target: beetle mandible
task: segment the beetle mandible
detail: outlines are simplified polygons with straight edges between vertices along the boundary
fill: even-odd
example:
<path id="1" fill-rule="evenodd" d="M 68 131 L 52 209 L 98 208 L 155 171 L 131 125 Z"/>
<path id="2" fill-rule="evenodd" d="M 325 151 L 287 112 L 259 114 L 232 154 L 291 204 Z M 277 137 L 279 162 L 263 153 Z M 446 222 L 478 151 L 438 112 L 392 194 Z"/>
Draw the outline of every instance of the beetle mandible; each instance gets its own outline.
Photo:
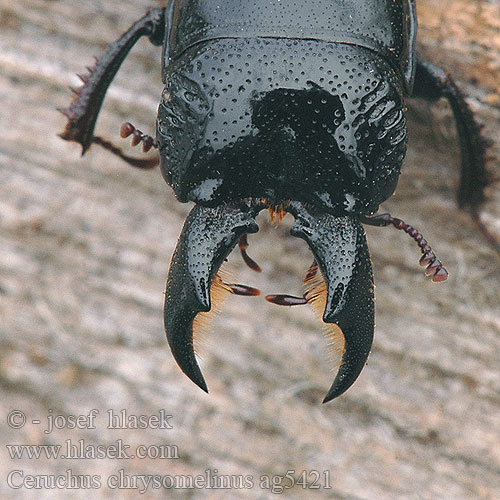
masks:
<path id="1" fill-rule="evenodd" d="M 172 353 L 183 372 L 203 390 L 208 390 L 195 356 L 193 342 L 200 316 L 210 310 L 217 292 L 226 291 L 244 295 L 259 293 L 249 286 L 226 283 L 218 272 L 227 255 L 238 244 L 245 262 L 256 271 L 260 267 L 246 254 L 246 234 L 258 232 L 255 217 L 265 207 L 280 218 L 288 212 L 296 218 L 290 234 L 306 240 L 315 258 L 305 277 L 305 296 L 273 295 L 266 299 L 280 305 L 311 303 L 318 311 L 341 355 L 341 365 L 324 402 L 339 396 L 355 382 L 365 363 L 372 345 L 374 329 L 374 290 L 370 257 L 362 224 L 391 225 L 408 233 L 418 244 L 423 254 L 421 259 L 433 281 L 444 281 L 448 274 L 419 232 L 390 214 L 375 215 L 380 204 L 394 193 L 406 151 L 405 98 L 413 95 L 433 100 L 446 96 L 452 106 L 462 150 L 462 164 L 458 203 L 476 214 L 486 185 L 485 142 L 464 98 L 447 72 L 415 57 L 417 23 L 415 0 L 171 0 L 167 7 L 151 10 L 115 42 L 82 79 L 83 83 L 69 109 L 62 110 L 69 119 L 61 138 L 80 143 L 84 153 L 92 143 L 100 144 L 138 168 L 150 168 L 159 161 L 132 159 L 106 140 L 92 134 L 107 89 L 127 53 L 139 38 L 147 35 L 153 44 L 162 46 L 163 90 L 158 112 L 156 138 L 143 134 L 129 123 L 122 125 L 121 136 L 132 136 L 132 145 L 143 143 L 144 151 L 158 147 L 161 172 L 180 202 L 196 203 L 184 224 L 171 264 L 166 287 L 165 328 Z"/>

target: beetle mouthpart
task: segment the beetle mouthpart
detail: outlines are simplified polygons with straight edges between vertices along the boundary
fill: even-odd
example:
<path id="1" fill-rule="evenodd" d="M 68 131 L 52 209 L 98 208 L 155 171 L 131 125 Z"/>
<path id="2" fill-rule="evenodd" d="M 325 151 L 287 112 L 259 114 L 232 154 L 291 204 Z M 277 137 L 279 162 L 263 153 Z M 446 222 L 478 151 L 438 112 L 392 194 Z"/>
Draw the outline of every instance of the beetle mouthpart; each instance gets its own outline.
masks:
<path id="1" fill-rule="evenodd" d="M 261 292 L 257 289 L 246 285 L 238 284 L 231 284 L 223 283 L 228 287 L 229 287 L 232 293 L 236 295 L 243 296 L 259 296 Z"/>
<path id="2" fill-rule="evenodd" d="M 268 302 L 284 306 L 304 305 L 314 301 L 309 290 L 307 290 L 303 297 L 298 297 L 284 294 L 274 295 L 267 295 L 265 298 Z M 304 280 L 304 283 L 307 287 L 310 282 L 317 276 L 318 268 L 317 262 L 314 260 L 307 273 Z M 326 288 L 324 288 L 324 294 L 326 298 Z M 324 284 L 324 280 L 322 280 L 323 286 Z M 321 310 L 324 311 L 324 306 Z"/>
<path id="3" fill-rule="evenodd" d="M 290 233 L 305 240 L 313 253 L 315 261 L 306 275 L 306 291 L 304 298 L 319 314 L 322 319 L 330 345 L 341 354 L 340 368 L 323 402 L 325 403 L 341 395 L 355 382 L 365 364 L 371 348 L 374 332 L 374 288 L 370 257 L 363 228 L 357 219 L 348 216 L 338 217 L 325 213 L 311 212 L 298 202 L 291 202 L 288 210 L 297 218 Z"/>
<path id="4" fill-rule="evenodd" d="M 313 252 L 315 260 L 305 276 L 306 291 L 303 297 L 280 295 L 266 296 L 267 301 L 283 305 L 296 305 L 310 303 L 322 319 L 331 350 L 340 354 L 341 360 L 339 370 L 323 402 L 327 402 L 341 395 L 355 382 L 365 364 L 372 345 L 374 329 L 374 290 L 370 260 L 363 228 L 357 219 L 350 217 L 337 217 L 324 213 L 312 213 L 300 202 L 291 202 L 287 210 L 297 218 L 290 233 L 305 240 Z M 167 282 L 165 304 L 165 326 L 167 338 L 174 357 L 182 371 L 203 390 L 209 392 L 196 358 L 194 340 L 205 329 L 218 300 L 229 293 L 250 296 L 261 294 L 258 290 L 245 285 L 228 284 L 218 269 L 238 242 L 245 251 L 247 244 L 245 234 L 259 231 L 255 218 L 262 206 L 250 203 L 228 204 L 212 208 L 195 206 L 187 218 L 172 259 Z"/>
<path id="5" fill-rule="evenodd" d="M 238 204 L 228 204 L 213 208 L 195 206 L 187 218 L 177 244 L 171 263 L 167 282 L 164 315 L 166 334 L 173 356 L 183 372 L 204 391 L 209 392 L 195 356 L 194 343 L 194 336 L 203 329 L 215 299 L 226 292 L 247 295 L 258 295 L 259 291 L 245 285 L 229 285 L 217 274 L 222 264 L 243 234 L 258 232 L 258 227 L 254 219 L 259 209 L 250 205 Z"/>
<path id="6" fill-rule="evenodd" d="M 249 256 L 246 251 L 249 246 L 246 233 L 240 237 L 238 244 L 242 257 L 245 263 L 249 267 L 253 270 L 257 272 L 262 272 L 261 267 Z"/>
<path id="7" fill-rule="evenodd" d="M 268 302 L 273 303 L 279 305 L 285 306 L 304 305 L 308 303 L 308 299 L 305 297 L 298 297 L 290 295 L 282 294 L 277 295 L 266 295 L 265 298 Z"/>
<path id="8" fill-rule="evenodd" d="M 270 216 L 271 222 L 276 228 L 280 225 L 287 213 L 287 203 L 283 203 L 278 205 L 273 205 L 268 203 L 264 198 L 263 202 L 268 205 L 268 211 Z"/>

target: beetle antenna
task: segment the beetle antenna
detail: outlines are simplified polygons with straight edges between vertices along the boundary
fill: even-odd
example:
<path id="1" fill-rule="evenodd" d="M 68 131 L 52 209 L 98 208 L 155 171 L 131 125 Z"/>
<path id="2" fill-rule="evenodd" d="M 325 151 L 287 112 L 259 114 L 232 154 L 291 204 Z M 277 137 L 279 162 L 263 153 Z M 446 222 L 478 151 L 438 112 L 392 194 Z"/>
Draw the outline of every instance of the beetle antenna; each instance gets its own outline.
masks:
<path id="1" fill-rule="evenodd" d="M 372 226 L 383 227 L 391 225 L 397 229 L 402 230 L 406 233 L 417 243 L 423 254 L 418 263 L 422 266 L 427 266 L 425 274 L 432 277 L 432 282 L 441 282 L 447 280 L 448 276 L 448 272 L 432 250 L 430 246 L 424 238 L 422 234 L 417 231 L 414 227 L 406 223 L 402 220 L 391 216 L 387 213 L 371 217 L 361 216 L 361 222 Z"/>
<path id="2" fill-rule="evenodd" d="M 102 147 L 116 155 L 134 167 L 142 169 L 151 169 L 155 167 L 159 164 L 159 158 L 155 157 L 147 159 L 139 159 L 130 157 L 124 154 L 121 149 L 117 147 L 113 144 L 105 139 L 99 136 L 92 136 L 92 143 L 98 144 Z"/>
<path id="3" fill-rule="evenodd" d="M 133 148 L 142 142 L 144 147 L 142 148 L 144 153 L 148 152 L 152 147 L 158 150 L 158 142 L 156 139 L 149 135 L 144 134 L 143 132 L 137 129 L 129 122 L 122 123 L 120 130 L 120 135 L 122 138 L 126 138 L 132 135 L 132 139 L 131 144 Z"/>

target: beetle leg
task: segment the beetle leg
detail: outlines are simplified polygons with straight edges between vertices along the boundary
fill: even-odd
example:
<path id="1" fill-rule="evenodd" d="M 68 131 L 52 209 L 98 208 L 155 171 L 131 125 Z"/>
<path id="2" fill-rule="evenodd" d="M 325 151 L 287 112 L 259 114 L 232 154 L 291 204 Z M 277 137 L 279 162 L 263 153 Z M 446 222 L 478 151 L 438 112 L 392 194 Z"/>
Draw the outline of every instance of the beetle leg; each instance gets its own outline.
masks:
<path id="1" fill-rule="evenodd" d="M 432 101 L 444 97 L 449 101 L 455 118 L 461 149 L 462 159 L 460 185 L 458 192 L 458 202 L 460 207 L 476 207 L 485 200 L 484 189 L 488 183 L 486 167 L 486 151 L 487 145 L 486 141 L 481 135 L 481 127 L 476 121 L 472 112 L 463 95 L 448 72 L 426 61 L 418 60 L 414 90 L 414 96 L 424 98 Z"/>
<path id="2" fill-rule="evenodd" d="M 363 228 L 357 219 L 349 216 L 337 217 L 330 214 L 310 212 L 303 204 L 293 201 L 287 209 L 296 219 L 291 231 L 292 235 L 305 239 L 314 255 L 317 265 L 313 264 L 307 274 L 307 289 L 305 297 L 312 305 L 321 307 L 322 321 L 331 327 L 332 343 L 340 344 L 341 363 L 334 381 L 323 402 L 327 402 L 343 393 L 354 383 L 365 364 L 372 345 L 374 330 L 374 289 L 370 258 Z M 318 267 L 321 273 L 317 273 Z"/>
<path id="3" fill-rule="evenodd" d="M 137 160 L 124 155 L 119 149 L 100 137 L 93 136 L 96 120 L 101 108 L 104 97 L 109 86 L 126 56 L 138 39 L 144 36 L 148 36 L 150 41 L 155 45 L 162 45 L 165 31 L 165 8 L 161 9 L 153 9 L 135 23 L 116 41 L 109 45 L 107 52 L 100 58 L 96 58 L 96 64 L 88 69 L 90 74 L 80 76 L 84 86 L 74 90 L 76 96 L 70 107 L 60 111 L 69 118 L 66 126 L 60 137 L 65 140 L 78 142 L 82 147 L 82 155 L 86 152 L 94 141 L 109 150 L 134 166 L 143 167 L 152 161 L 150 160 Z"/>
<path id="4" fill-rule="evenodd" d="M 211 310 L 215 292 L 222 289 L 254 295 L 256 291 L 244 285 L 228 285 L 219 279 L 216 274 L 225 259 L 243 234 L 258 232 L 258 227 L 254 219 L 259 209 L 249 204 L 228 204 L 212 208 L 195 206 L 187 218 L 177 244 L 172 260 L 167 281 L 165 305 L 165 326 L 168 341 L 174 357 L 184 373 L 203 390 L 209 392 L 195 356 L 193 338 L 196 334 L 197 322 L 203 314 Z"/>
<path id="5" fill-rule="evenodd" d="M 479 212 L 479 207 L 485 200 L 485 188 L 491 182 L 486 167 L 487 158 L 486 153 L 489 143 L 481 134 L 482 126 L 476 121 L 473 113 L 462 94 L 449 73 L 427 61 L 417 60 L 417 66 L 413 96 L 427 99 L 433 101 L 443 97 L 449 101 L 455 120 L 462 155 L 460 182 L 457 197 L 459 207 L 463 209 L 470 209 L 473 219 L 500 256 L 500 243 L 480 219 Z"/>
<path id="6" fill-rule="evenodd" d="M 448 272 L 434 253 L 422 234 L 417 231 L 414 227 L 397 218 L 393 217 L 387 213 L 371 217 L 361 216 L 361 222 L 369 225 L 381 227 L 392 225 L 396 228 L 405 232 L 417 243 L 423 254 L 419 262 L 420 266 L 428 266 L 425 272 L 426 276 L 432 276 L 432 282 L 439 282 L 446 281 L 448 277 Z"/>

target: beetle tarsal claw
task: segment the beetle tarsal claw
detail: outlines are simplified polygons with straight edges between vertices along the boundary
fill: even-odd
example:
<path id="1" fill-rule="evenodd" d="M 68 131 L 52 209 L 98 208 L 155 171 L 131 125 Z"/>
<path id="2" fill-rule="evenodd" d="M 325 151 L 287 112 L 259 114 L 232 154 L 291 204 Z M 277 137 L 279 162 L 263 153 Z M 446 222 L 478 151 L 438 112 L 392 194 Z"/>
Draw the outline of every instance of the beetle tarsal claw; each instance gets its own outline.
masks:
<path id="1" fill-rule="evenodd" d="M 171 262 L 166 288 L 165 311 L 165 325 L 167 337 L 173 356 L 184 373 L 203 390 L 209 392 L 195 356 L 194 337 L 203 327 L 206 313 L 212 310 L 216 295 L 223 295 L 225 291 L 250 295 L 256 295 L 258 291 L 244 285 L 227 285 L 217 274 L 219 268 L 244 233 L 256 233 L 259 229 L 255 222 L 256 208 L 243 204 L 228 204 L 213 208 L 195 206 L 186 220 Z"/>
<path id="2" fill-rule="evenodd" d="M 348 216 L 338 217 L 323 213 L 313 213 L 307 210 L 303 204 L 295 202 L 290 205 L 289 210 L 297 219 L 290 233 L 305 240 L 314 254 L 315 261 L 306 275 L 306 298 L 320 314 L 326 326 L 326 333 L 331 347 L 340 351 L 341 359 L 339 370 L 323 402 L 325 403 L 341 395 L 354 383 L 364 366 L 371 348 L 374 332 L 374 289 L 370 258 L 363 228 L 357 219 Z M 318 267 L 321 273 L 317 273 Z"/>

